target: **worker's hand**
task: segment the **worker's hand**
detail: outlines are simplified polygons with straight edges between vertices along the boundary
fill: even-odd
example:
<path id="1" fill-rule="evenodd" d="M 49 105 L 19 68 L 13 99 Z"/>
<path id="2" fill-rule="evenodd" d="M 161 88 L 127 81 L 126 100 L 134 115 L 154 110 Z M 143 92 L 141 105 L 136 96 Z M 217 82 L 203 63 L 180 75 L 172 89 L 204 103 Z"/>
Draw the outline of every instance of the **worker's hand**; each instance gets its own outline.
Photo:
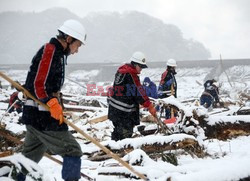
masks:
<path id="1" fill-rule="evenodd" d="M 150 107 L 149 105 L 148 109 L 152 116 L 156 117 L 156 112 L 157 112 L 153 105 L 154 104 L 150 104 Z"/>
<path id="2" fill-rule="evenodd" d="M 27 98 L 26 97 L 23 93 L 24 92 L 18 92 L 18 96 L 17 94 L 19 100 L 23 101 Z"/>
<path id="3" fill-rule="evenodd" d="M 63 112 L 62 107 L 59 103 L 57 99 L 58 98 L 54 98 L 50 99 L 47 103 L 47 104 L 50 108 L 51 117 L 52 117 L 57 120 L 59 120 L 59 124 L 60 126 L 63 122 Z"/>

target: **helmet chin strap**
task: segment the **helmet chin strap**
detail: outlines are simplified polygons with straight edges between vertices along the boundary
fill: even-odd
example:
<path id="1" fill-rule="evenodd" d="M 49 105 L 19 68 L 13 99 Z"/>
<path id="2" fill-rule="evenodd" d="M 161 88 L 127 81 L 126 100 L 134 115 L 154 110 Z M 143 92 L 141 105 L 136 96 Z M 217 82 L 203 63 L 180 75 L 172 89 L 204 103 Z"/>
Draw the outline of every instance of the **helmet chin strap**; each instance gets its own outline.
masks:
<path id="1" fill-rule="evenodd" d="M 67 44 L 67 46 L 65 50 L 65 57 L 66 55 L 65 61 L 66 66 L 67 64 L 67 59 L 70 54 L 71 50 L 70 49 L 70 45 L 77 40 L 74 38 L 72 38 L 72 40 L 69 44 L 65 38 L 65 40 Z"/>
<path id="2" fill-rule="evenodd" d="M 65 50 L 66 56 L 69 56 L 70 54 L 70 45 L 74 43 L 76 40 L 76 39 L 72 37 L 71 36 L 72 40 L 69 44 L 65 38 L 65 40 L 67 44 L 67 46 Z"/>
<path id="3" fill-rule="evenodd" d="M 57 38 L 63 39 L 63 40 L 66 44 L 66 48 L 64 49 L 64 53 L 66 57 L 65 58 L 65 63 L 67 66 L 67 58 L 70 54 L 71 53 L 70 46 L 75 40 L 76 42 L 76 39 L 72 37 L 70 38 L 72 38 L 71 42 L 68 42 L 67 39 L 69 35 L 66 34 L 60 31 L 59 32 L 59 36 L 58 34 Z"/>
<path id="4" fill-rule="evenodd" d="M 69 56 L 70 54 L 70 45 L 71 43 L 66 42 L 67 44 L 67 48 L 66 46 L 65 52 L 66 56 Z"/>

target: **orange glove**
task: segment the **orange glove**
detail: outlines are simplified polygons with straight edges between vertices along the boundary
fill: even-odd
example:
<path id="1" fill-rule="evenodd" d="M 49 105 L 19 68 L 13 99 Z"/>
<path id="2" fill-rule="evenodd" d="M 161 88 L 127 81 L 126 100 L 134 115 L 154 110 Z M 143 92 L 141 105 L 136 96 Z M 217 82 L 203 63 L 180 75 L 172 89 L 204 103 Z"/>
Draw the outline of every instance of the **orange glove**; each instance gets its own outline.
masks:
<path id="1" fill-rule="evenodd" d="M 148 108 L 149 112 L 153 115 L 152 116 L 156 117 L 156 110 L 153 105 L 154 104 L 150 104 L 150 106 Z"/>
<path id="2" fill-rule="evenodd" d="M 50 108 L 51 117 L 52 117 L 57 120 L 59 120 L 59 125 L 60 125 L 64 122 L 63 119 L 63 112 L 62 107 L 59 103 L 57 99 L 58 98 L 54 98 L 50 99 L 47 103 L 47 104 Z"/>

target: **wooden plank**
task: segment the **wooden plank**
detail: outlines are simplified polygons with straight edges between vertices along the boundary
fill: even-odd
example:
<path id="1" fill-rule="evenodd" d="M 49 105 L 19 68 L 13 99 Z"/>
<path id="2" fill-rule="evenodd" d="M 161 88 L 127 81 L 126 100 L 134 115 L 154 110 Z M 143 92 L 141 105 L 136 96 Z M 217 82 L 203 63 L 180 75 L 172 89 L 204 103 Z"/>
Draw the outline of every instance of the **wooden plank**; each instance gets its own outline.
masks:
<path id="1" fill-rule="evenodd" d="M 103 115 L 105 116 L 98 117 L 88 121 L 88 123 L 93 124 L 94 124 L 105 121 L 108 119 L 108 115 Z"/>

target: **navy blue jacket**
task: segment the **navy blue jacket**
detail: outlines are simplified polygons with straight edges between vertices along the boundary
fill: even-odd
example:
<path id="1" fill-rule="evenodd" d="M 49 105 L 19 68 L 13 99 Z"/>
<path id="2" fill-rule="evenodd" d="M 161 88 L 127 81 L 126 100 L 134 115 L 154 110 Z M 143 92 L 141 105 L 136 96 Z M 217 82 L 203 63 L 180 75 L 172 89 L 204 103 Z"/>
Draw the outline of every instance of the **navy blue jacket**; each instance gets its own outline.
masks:
<path id="1" fill-rule="evenodd" d="M 152 97 L 152 98 L 156 99 L 158 98 L 157 87 L 155 83 L 151 81 L 149 77 L 145 77 L 143 82 L 143 86 L 145 90 L 148 97 Z"/>

